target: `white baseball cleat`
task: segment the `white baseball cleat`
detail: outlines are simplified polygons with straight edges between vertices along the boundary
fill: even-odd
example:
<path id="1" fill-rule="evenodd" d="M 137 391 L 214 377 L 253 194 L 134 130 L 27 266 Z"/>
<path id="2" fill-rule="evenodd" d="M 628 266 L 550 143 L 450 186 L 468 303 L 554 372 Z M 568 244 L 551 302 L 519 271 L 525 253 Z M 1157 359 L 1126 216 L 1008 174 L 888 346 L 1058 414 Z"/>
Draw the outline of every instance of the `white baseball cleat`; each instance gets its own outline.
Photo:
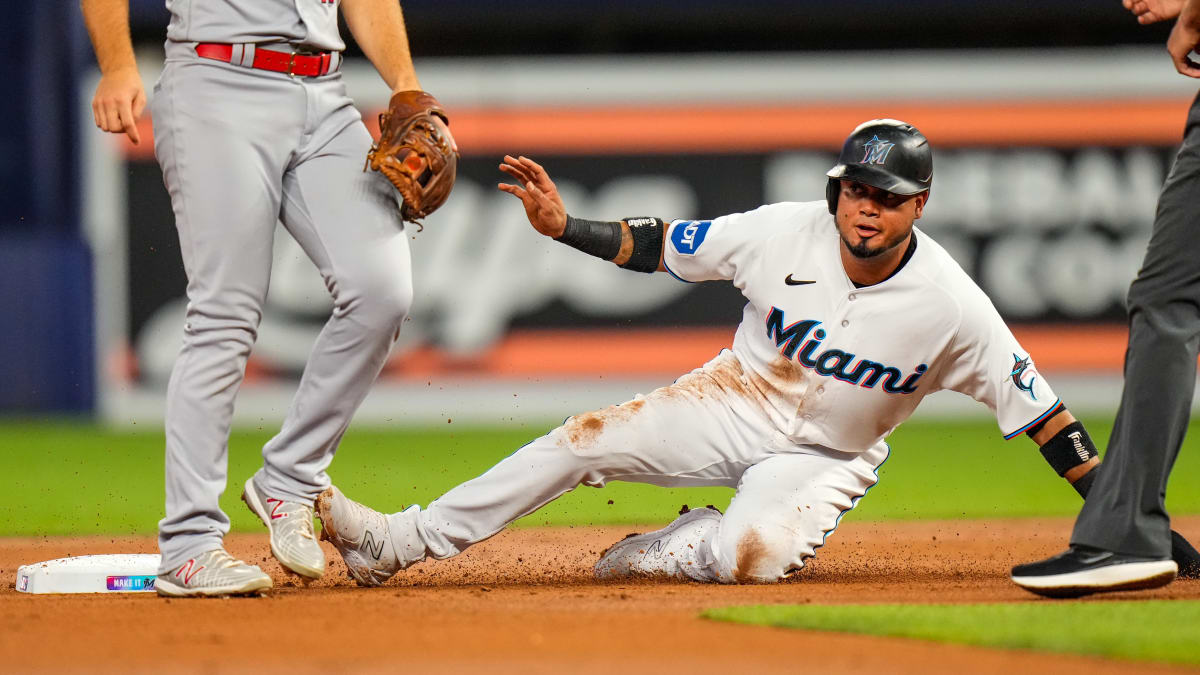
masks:
<path id="1" fill-rule="evenodd" d="M 691 579 L 696 577 L 685 572 L 685 567 L 696 564 L 698 553 L 695 547 L 703 542 L 713 532 L 721 517 L 721 512 L 712 507 L 684 510 L 678 518 L 663 529 L 644 534 L 632 534 L 615 544 L 603 553 L 594 567 L 594 574 L 597 579 L 608 579 L 639 576 L 664 576 Z"/>
<path id="2" fill-rule="evenodd" d="M 258 594 L 273 587 L 271 578 L 258 567 L 234 558 L 223 549 L 214 549 L 188 560 L 174 571 L 156 576 L 155 589 L 160 596 L 179 597 L 245 595 Z"/>
<path id="3" fill-rule="evenodd" d="M 385 515 L 347 498 L 335 487 L 331 486 L 319 495 L 316 501 L 317 514 L 322 523 L 322 537 L 334 545 L 341 554 L 351 576 L 362 586 L 379 586 L 402 568 L 393 550 L 387 519 Z"/>
<path id="4" fill-rule="evenodd" d="M 303 503 L 267 497 L 257 488 L 252 477 L 245 482 L 242 499 L 267 527 L 270 534 L 270 548 L 273 555 L 284 568 L 302 576 L 315 579 L 323 575 L 326 564 L 325 556 L 317 540 L 313 526 L 313 507 Z"/>

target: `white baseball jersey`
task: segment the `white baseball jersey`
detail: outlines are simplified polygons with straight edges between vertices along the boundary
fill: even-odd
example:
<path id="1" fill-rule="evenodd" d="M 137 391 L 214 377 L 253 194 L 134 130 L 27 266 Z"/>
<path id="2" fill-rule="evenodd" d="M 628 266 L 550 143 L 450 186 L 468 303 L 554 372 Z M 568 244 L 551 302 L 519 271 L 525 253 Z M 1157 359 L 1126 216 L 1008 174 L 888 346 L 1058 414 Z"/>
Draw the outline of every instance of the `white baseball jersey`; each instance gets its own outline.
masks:
<path id="1" fill-rule="evenodd" d="M 166 0 L 166 6 L 171 15 L 167 33 L 168 40 L 179 42 L 201 42 L 233 44 L 283 42 L 310 47 L 317 50 L 340 51 L 346 47 L 339 34 L 337 22 L 338 0 L 181 0 Z"/>
<path id="2" fill-rule="evenodd" d="M 732 349 L 770 404 L 767 411 L 794 442 L 856 452 L 871 448 L 911 414 L 925 395 L 946 388 L 968 395 L 992 408 L 1006 439 L 1020 434 L 1055 409 L 1059 401 L 1002 320 L 989 299 L 940 245 L 914 227 L 918 243 L 914 256 L 891 279 L 858 289 L 842 269 L 836 225 L 824 201 L 776 204 L 711 220 L 673 222 L 668 232 L 664 263 L 672 275 L 684 281 L 731 280 L 748 300 Z"/>
<path id="3" fill-rule="evenodd" d="M 613 479 L 667 486 L 727 485 L 737 492 L 719 520 L 705 520 L 704 529 L 662 530 L 659 541 L 625 561 L 632 569 L 716 582 L 775 581 L 802 567 L 877 479 L 877 470 L 891 450 L 882 439 L 911 414 L 925 394 L 941 389 L 961 391 L 992 407 L 1006 436 L 1011 438 L 1043 419 L 1060 404 L 983 293 L 941 247 L 918 230 L 916 252 L 889 280 L 857 289 L 844 272 L 835 224 L 824 202 L 775 204 L 713 220 L 672 222 L 668 232 L 664 264 L 674 276 L 687 281 L 730 279 L 749 300 L 732 346 L 701 367 L 666 386 L 622 404 L 569 418 L 562 426 L 520 448 L 484 474 L 450 490 L 422 510 L 418 505 L 388 517 L 390 538 L 401 563 L 452 556 L 579 485 L 600 486 Z"/>

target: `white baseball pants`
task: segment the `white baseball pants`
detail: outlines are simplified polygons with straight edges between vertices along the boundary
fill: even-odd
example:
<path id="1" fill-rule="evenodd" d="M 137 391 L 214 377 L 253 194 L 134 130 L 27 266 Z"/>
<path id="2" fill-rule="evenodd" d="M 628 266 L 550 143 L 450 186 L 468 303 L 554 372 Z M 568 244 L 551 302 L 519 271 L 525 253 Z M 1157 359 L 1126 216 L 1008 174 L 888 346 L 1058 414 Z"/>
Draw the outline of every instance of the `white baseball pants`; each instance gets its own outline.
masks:
<path id="1" fill-rule="evenodd" d="M 596 412 L 572 417 L 561 426 L 521 448 L 482 475 L 456 487 L 421 510 L 418 505 L 389 516 L 390 536 L 398 557 L 408 565 L 429 556 L 443 560 L 497 533 L 511 522 L 534 511 L 578 485 L 600 487 L 612 479 L 667 486 L 736 486 L 737 492 L 713 533 L 704 533 L 693 548 L 696 558 L 686 567 L 692 579 L 727 583 L 775 581 L 802 567 L 841 519 L 877 480 L 876 470 L 888 456 L 888 446 L 882 442 L 861 455 L 795 444 L 771 424 L 735 356 L 727 349 L 705 366 L 648 395 Z"/>

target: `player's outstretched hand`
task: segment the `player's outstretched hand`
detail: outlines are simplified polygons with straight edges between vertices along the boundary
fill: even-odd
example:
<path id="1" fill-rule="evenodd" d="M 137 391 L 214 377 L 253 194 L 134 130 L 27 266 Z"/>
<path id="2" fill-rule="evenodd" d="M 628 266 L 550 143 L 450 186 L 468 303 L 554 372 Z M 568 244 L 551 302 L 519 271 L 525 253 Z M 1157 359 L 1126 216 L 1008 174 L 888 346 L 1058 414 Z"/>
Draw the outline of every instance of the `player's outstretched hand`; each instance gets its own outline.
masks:
<path id="1" fill-rule="evenodd" d="M 528 158 L 505 155 L 499 169 L 516 180 L 518 184 L 499 183 L 497 188 L 515 196 L 522 201 L 529 221 L 539 233 L 555 238 L 562 236 L 566 223 L 566 210 L 555 185 L 542 166 Z"/>
<path id="2" fill-rule="evenodd" d="M 1134 14 L 1140 24 L 1146 25 L 1173 18 L 1179 15 L 1185 0 L 1122 0 L 1123 6 Z"/>
<path id="3" fill-rule="evenodd" d="M 112 133 L 125 133 L 133 144 L 139 144 L 140 138 L 136 124 L 146 105 L 146 97 L 141 78 L 135 66 L 114 70 L 103 75 L 97 87 L 92 103 L 95 124 L 99 129 Z"/>

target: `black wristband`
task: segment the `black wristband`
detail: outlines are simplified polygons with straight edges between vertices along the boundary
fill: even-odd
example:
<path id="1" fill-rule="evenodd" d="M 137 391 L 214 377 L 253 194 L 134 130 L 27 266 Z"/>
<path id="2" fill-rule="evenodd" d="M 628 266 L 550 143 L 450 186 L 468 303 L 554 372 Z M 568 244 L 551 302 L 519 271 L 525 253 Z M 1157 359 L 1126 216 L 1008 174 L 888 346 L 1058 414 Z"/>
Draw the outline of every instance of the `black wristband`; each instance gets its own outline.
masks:
<path id="1" fill-rule="evenodd" d="M 1072 486 L 1085 500 L 1091 488 L 1098 476 L 1102 464 L 1096 466 L 1074 482 Z"/>
<path id="2" fill-rule="evenodd" d="M 591 255 L 609 261 L 616 257 L 620 250 L 622 229 L 620 222 L 606 222 L 577 219 L 567 215 L 564 233 L 555 240 Z"/>
<path id="3" fill-rule="evenodd" d="M 662 255 L 664 222 L 660 219 L 651 217 L 626 218 L 624 222 L 629 226 L 633 240 L 632 252 L 630 258 L 620 267 L 633 271 L 648 273 L 657 272 Z"/>
<path id="4" fill-rule="evenodd" d="M 1060 430 L 1049 440 L 1040 447 L 1040 452 L 1055 471 L 1061 476 L 1071 469 L 1088 461 L 1093 457 L 1098 456 L 1098 451 L 1082 425 L 1078 422 L 1073 422 Z"/>

